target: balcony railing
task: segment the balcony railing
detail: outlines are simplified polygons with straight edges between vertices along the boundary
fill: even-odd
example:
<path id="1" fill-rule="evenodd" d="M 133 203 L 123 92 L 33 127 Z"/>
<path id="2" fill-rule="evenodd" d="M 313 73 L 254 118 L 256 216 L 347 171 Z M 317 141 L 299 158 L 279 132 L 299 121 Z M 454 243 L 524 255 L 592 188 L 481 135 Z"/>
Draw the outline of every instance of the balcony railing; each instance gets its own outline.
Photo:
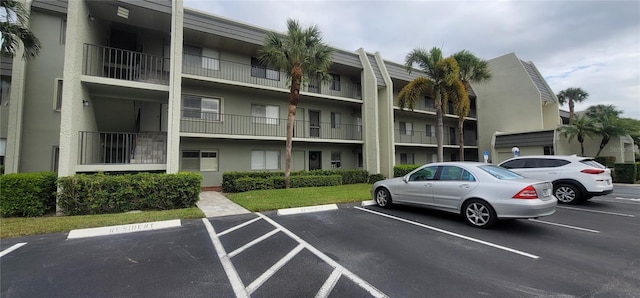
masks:
<path id="1" fill-rule="evenodd" d="M 84 49 L 83 65 L 84 67 L 83 74 L 88 75 L 132 81 L 137 81 L 168 85 L 169 79 L 169 58 L 132 51 L 97 45 L 85 44 Z"/>
<path id="2" fill-rule="evenodd" d="M 426 111 L 435 112 L 436 110 L 432 103 L 428 104 L 423 101 L 418 101 L 414 107 L 414 110 L 421 110 Z M 475 108 L 471 108 L 467 117 L 475 118 L 476 116 L 476 112 Z M 449 107 L 448 114 L 455 115 L 455 113 L 452 106 L 447 106 Z M 393 103 L 397 106 L 397 101 Z"/>
<path id="3" fill-rule="evenodd" d="M 202 112 L 199 118 L 194 118 L 192 113 L 188 113 L 190 117 L 186 117 L 183 110 L 181 124 L 181 132 L 211 134 L 256 136 L 265 137 L 286 137 L 287 119 L 260 117 L 226 114 L 208 113 Z M 362 140 L 362 126 L 354 124 L 306 121 L 300 120 L 295 120 L 294 127 L 294 137 L 299 138 L 343 140 Z"/>
<path id="4" fill-rule="evenodd" d="M 81 131 L 79 134 L 79 164 L 83 165 L 92 164 L 162 164 L 166 163 L 166 133 L 130 133 L 108 132 L 99 132 Z"/>
<path id="5" fill-rule="evenodd" d="M 429 144 L 436 145 L 437 143 L 435 134 L 431 135 L 430 136 L 431 132 L 425 131 L 405 130 L 395 129 L 395 143 L 422 144 Z M 457 135 L 452 135 L 445 130 L 443 133 L 443 145 L 457 145 L 459 144 Z M 478 142 L 474 141 L 465 140 L 465 145 L 472 146 L 476 146 Z"/>
<path id="6" fill-rule="evenodd" d="M 184 54 L 183 61 L 183 72 L 187 74 L 227 80 L 283 89 L 288 90 L 289 86 L 286 73 L 263 67 L 222 60 L 204 56 Z M 317 84 L 312 82 L 303 86 L 301 91 L 348 98 L 361 99 L 361 84 L 346 81 L 342 80 L 336 80 Z"/>

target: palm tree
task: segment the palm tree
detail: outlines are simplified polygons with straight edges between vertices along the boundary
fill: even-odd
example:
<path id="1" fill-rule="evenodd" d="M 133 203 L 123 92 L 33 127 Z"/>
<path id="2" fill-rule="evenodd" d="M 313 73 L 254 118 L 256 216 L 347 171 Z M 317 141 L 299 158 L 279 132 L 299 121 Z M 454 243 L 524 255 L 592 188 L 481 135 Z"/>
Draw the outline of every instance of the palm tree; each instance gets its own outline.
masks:
<path id="1" fill-rule="evenodd" d="M 557 130 L 562 133 L 563 136 L 567 138 L 570 143 L 576 137 L 581 147 L 581 156 L 585 156 L 584 149 L 584 141 L 586 136 L 591 138 L 597 133 L 594 125 L 594 121 L 587 116 L 583 115 L 575 118 L 572 124 L 568 125 L 560 126 Z"/>
<path id="2" fill-rule="evenodd" d="M 41 43 L 33 33 L 28 29 L 29 15 L 22 3 L 15 0 L 0 0 L 0 6 L 2 10 L 0 13 L 0 28 L 2 39 L 2 43 L 0 49 L 0 56 L 13 58 L 15 55 L 20 43 L 22 43 L 24 49 L 23 58 L 27 60 L 36 57 L 41 47 Z"/>
<path id="3" fill-rule="evenodd" d="M 619 115 L 623 112 L 618 110 L 612 105 L 596 105 L 588 108 L 585 113 L 589 117 L 593 120 L 596 132 L 596 134 L 602 137 L 596 156 L 599 156 L 604 147 L 607 145 L 611 138 L 626 135 L 626 131 L 624 127 L 619 124 Z"/>
<path id="4" fill-rule="evenodd" d="M 334 51 L 322 41 L 321 33 L 315 25 L 303 29 L 296 20 L 288 19 L 287 24 L 288 30 L 285 36 L 272 32 L 268 33 L 263 46 L 259 53 L 259 59 L 268 66 L 286 72 L 290 83 L 290 90 L 288 110 L 285 171 L 285 187 L 289 189 L 290 181 L 292 146 L 292 141 L 296 109 L 299 101 L 301 85 L 304 77 L 312 79 L 317 78 L 324 80 L 328 78 L 328 70 L 331 63 L 331 57 Z"/>
<path id="5" fill-rule="evenodd" d="M 489 70 L 487 61 L 481 59 L 477 57 L 471 52 L 466 50 L 455 53 L 453 56 L 457 63 L 460 69 L 459 76 L 468 94 L 471 82 L 480 83 L 488 81 L 492 77 L 490 70 Z M 464 118 L 468 116 L 470 108 L 470 102 L 468 97 L 464 97 L 453 101 L 454 109 L 455 112 L 458 117 L 458 127 L 460 155 L 460 160 L 464 162 L 464 131 L 463 126 L 464 122 Z"/>
<path id="6" fill-rule="evenodd" d="M 589 95 L 588 93 L 580 88 L 567 88 L 567 89 L 560 91 L 557 95 L 558 100 L 561 105 L 568 103 L 569 107 L 569 123 L 571 124 L 573 120 L 574 114 L 574 103 L 583 101 L 587 99 Z"/>
<path id="7" fill-rule="evenodd" d="M 406 108 L 413 109 L 416 104 L 426 93 L 434 98 L 434 104 L 436 112 L 436 129 L 437 151 L 438 161 L 443 161 L 443 111 L 446 110 L 448 100 L 456 101 L 460 98 L 467 98 L 468 96 L 462 82 L 459 77 L 459 67 L 456 61 L 453 57 L 443 58 L 442 52 L 439 48 L 435 47 L 428 52 L 422 49 L 415 49 L 408 54 L 405 59 L 405 66 L 410 74 L 414 64 L 418 64 L 425 74 L 411 81 L 399 92 L 398 101 L 400 108 Z"/>

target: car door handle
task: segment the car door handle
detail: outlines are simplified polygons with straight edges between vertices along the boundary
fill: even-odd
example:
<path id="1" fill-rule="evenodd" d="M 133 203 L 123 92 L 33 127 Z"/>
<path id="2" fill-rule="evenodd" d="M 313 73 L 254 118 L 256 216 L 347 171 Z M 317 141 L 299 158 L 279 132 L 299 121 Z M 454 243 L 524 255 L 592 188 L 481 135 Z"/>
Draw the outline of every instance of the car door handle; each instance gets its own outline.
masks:
<path id="1" fill-rule="evenodd" d="M 458 187 L 463 188 L 469 188 L 469 184 L 462 184 Z"/>
<path id="2" fill-rule="evenodd" d="M 427 183 L 423 186 L 427 187 L 431 187 L 433 185 L 431 183 Z"/>

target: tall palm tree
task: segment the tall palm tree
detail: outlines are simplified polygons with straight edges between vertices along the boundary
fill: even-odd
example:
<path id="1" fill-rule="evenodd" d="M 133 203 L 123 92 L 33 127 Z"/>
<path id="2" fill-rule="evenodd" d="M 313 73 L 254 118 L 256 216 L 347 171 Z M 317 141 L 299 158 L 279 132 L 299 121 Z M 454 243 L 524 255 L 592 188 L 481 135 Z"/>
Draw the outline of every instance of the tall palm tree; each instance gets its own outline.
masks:
<path id="1" fill-rule="evenodd" d="M 21 42 L 24 48 L 23 59 L 29 60 L 36 57 L 41 48 L 41 43 L 33 33 L 28 29 L 29 15 L 22 3 L 15 0 L 0 0 L 0 6 L 2 11 L 0 13 L 0 30 L 2 38 L 2 42 L 0 48 L 0 56 L 14 58 L 14 56 Z"/>
<path id="2" fill-rule="evenodd" d="M 480 83 L 488 81 L 492 77 L 490 70 L 489 70 L 487 61 L 481 59 L 477 57 L 471 52 L 467 50 L 463 50 L 452 55 L 460 67 L 459 76 L 468 94 L 471 82 Z M 470 102 L 469 97 L 465 97 L 453 101 L 454 109 L 455 112 L 458 117 L 458 125 L 459 145 L 460 151 L 459 153 L 461 162 L 465 160 L 464 155 L 464 118 L 469 115 L 470 107 Z"/>
<path id="3" fill-rule="evenodd" d="M 288 19 L 287 24 L 288 31 L 285 36 L 272 32 L 268 33 L 263 46 L 259 53 L 259 59 L 268 66 L 286 72 L 290 83 L 290 90 L 288 112 L 286 147 L 285 178 L 285 187 L 290 188 L 290 180 L 293 132 L 296 110 L 299 102 L 301 85 L 304 77 L 312 79 L 317 78 L 323 80 L 329 78 L 328 71 L 334 50 L 322 41 L 321 33 L 315 25 L 303 29 L 296 20 Z"/>
<path id="4" fill-rule="evenodd" d="M 421 76 L 411 81 L 399 92 L 398 101 L 400 108 L 406 108 L 413 109 L 417 103 L 426 93 L 434 98 L 434 105 L 436 112 L 436 129 L 437 151 L 438 161 L 443 161 L 443 112 L 447 107 L 447 103 L 449 99 L 455 101 L 459 98 L 464 98 L 468 97 L 463 84 L 459 77 L 459 67 L 456 61 L 453 57 L 443 58 L 441 49 L 434 47 L 428 52 L 423 49 L 415 49 L 408 54 L 405 59 L 405 67 L 410 74 L 415 63 L 424 71 L 425 76 Z"/>
<path id="5" fill-rule="evenodd" d="M 599 156 L 604 147 L 607 145 L 611 138 L 626 135 L 627 132 L 623 126 L 619 124 L 619 116 L 623 111 L 618 110 L 612 105 L 596 105 L 588 108 L 585 113 L 589 117 L 593 120 L 596 132 L 596 134 L 602 137 L 596 156 Z"/>
<path id="6" fill-rule="evenodd" d="M 588 98 L 589 94 L 585 91 L 580 88 L 567 88 L 567 89 L 560 91 L 557 95 L 558 100 L 561 105 L 568 103 L 569 107 L 569 123 L 571 124 L 573 120 L 574 114 L 574 104 L 578 102 L 578 103 L 584 101 Z"/>
<path id="7" fill-rule="evenodd" d="M 585 156 L 584 149 L 584 145 L 585 137 L 592 137 L 597 134 L 593 119 L 592 119 L 587 116 L 583 115 L 575 118 L 572 124 L 568 125 L 560 126 L 557 130 L 562 133 L 563 136 L 567 138 L 570 143 L 576 137 L 581 147 L 581 156 Z"/>

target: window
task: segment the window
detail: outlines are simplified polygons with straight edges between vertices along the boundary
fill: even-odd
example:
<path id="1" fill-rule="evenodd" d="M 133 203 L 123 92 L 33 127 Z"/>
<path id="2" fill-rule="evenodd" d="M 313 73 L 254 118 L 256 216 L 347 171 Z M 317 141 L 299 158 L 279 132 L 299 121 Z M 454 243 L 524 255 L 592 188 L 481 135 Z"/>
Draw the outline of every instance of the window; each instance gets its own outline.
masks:
<path id="1" fill-rule="evenodd" d="M 437 166 L 429 166 L 431 167 L 426 167 L 419 170 L 411 175 L 408 180 L 411 181 L 420 181 L 433 180 L 435 176 L 437 170 Z"/>
<path id="2" fill-rule="evenodd" d="M 215 70 L 219 70 L 220 68 L 219 52 L 218 51 L 206 48 L 203 48 L 202 51 L 201 65 L 203 69 Z"/>
<path id="3" fill-rule="evenodd" d="M 252 104 L 251 109 L 252 114 L 253 118 L 253 123 L 262 124 L 278 125 L 279 111 L 279 106 L 263 105 Z"/>
<path id="4" fill-rule="evenodd" d="M 220 68 L 219 52 L 215 50 L 211 49 L 194 46 L 184 45 L 183 49 L 184 57 L 184 63 L 187 68 L 193 68 L 197 69 L 200 68 L 210 70 L 219 70 Z"/>
<path id="5" fill-rule="evenodd" d="M 554 154 L 554 150 L 553 146 L 544 146 L 543 151 L 544 149 L 544 155 L 556 155 Z"/>
<path id="6" fill-rule="evenodd" d="M 218 171 L 218 152 L 210 150 L 205 151 L 195 150 L 184 150 L 182 153 L 181 166 L 181 170 L 186 171 Z"/>
<path id="7" fill-rule="evenodd" d="M 400 122 L 399 125 L 400 130 L 400 134 L 405 135 L 413 135 L 412 127 L 412 123 L 408 122 Z"/>
<path id="8" fill-rule="evenodd" d="M 400 156 L 400 164 L 414 164 L 414 155 L 411 153 L 401 153 Z"/>
<path id="9" fill-rule="evenodd" d="M 434 99 L 428 96 L 425 96 L 424 99 L 425 104 L 426 108 L 430 109 L 434 109 L 435 107 L 435 103 Z"/>
<path id="10" fill-rule="evenodd" d="M 256 150 L 251 152 L 251 170 L 275 170 L 280 168 L 280 151 L 270 151 Z"/>
<path id="11" fill-rule="evenodd" d="M 330 88 L 331 90 L 340 91 L 341 89 L 340 80 L 340 76 L 336 74 L 331 74 L 332 79 Z"/>
<path id="12" fill-rule="evenodd" d="M 210 98 L 203 98 L 195 96 L 187 95 L 183 95 L 183 118 L 195 118 L 212 121 L 220 121 L 220 99 Z"/>
<path id="13" fill-rule="evenodd" d="M 59 160 L 59 146 L 53 146 L 52 151 L 52 164 L 51 164 L 53 173 L 54 172 L 58 172 Z"/>
<path id="14" fill-rule="evenodd" d="M 7 79 L 6 81 L 4 78 L 0 81 L 0 106 L 7 106 L 9 102 L 10 98 L 10 83 Z"/>
<path id="15" fill-rule="evenodd" d="M 461 177 L 464 170 L 461 168 L 454 166 L 443 166 L 442 169 L 439 180 L 461 180 Z"/>
<path id="16" fill-rule="evenodd" d="M 61 79 L 55 79 L 54 94 L 55 95 L 54 100 L 54 110 L 59 111 L 61 110 L 62 100 L 63 84 L 63 80 Z"/>
<path id="17" fill-rule="evenodd" d="M 252 57 L 251 60 L 251 76 L 253 77 L 270 79 L 271 80 L 275 80 L 279 81 L 280 79 L 280 72 L 277 70 L 272 69 L 268 68 L 259 61 L 259 59 Z"/>
<path id="18" fill-rule="evenodd" d="M 340 128 L 341 118 L 341 114 L 339 113 L 337 113 L 331 112 L 331 128 Z"/>
<path id="19" fill-rule="evenodd" d="M 341 168 L 341 153 L 339 152 L 332 152 L 331 155 L 331 168 Z"/>
<path id="20" fill-rule="evenodd" d="M 427 124 L 425 128 L 426 136 L 429 137 L 434 137 L 435 135 L 435 126 Z"/>

